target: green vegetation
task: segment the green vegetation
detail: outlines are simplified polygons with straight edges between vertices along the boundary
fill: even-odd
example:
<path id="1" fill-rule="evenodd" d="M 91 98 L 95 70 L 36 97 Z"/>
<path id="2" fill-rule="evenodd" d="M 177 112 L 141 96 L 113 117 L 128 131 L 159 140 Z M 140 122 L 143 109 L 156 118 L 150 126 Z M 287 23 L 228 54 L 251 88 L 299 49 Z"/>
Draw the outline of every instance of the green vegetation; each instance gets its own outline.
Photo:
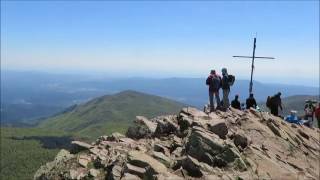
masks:
<path id="1" fill-rule="evenodd" d="M 13 138 L 33 137 L 44 136 L 58 136 L 60 137 L 68 135 L 66 133 L 59 131 L 49 131 L 41 129 L 31 128 L 0 128 L 1 132 L 1 150 L 1 168 L 0 179 L 7 180 L 17 180 L 32 179 L 35 171 L 42 165 L 49 161 L 52 161 L 59 150 L 60 149 L 47 149 L 42 147 L 41 143 L 37 140 L 29 139 L 31 140 L 18 140 Z"/>
<path id="2" fill-rule="evenodd" d="M 114 95 L 100 97 L 81 105 L 70 108 L 54 117 L 48 119 L 44 121 L 36 128 L 0 128 L 1 132 L 1 172 L 0 179 L 11 180 L 17 180 L 32 179 L 35 172 L 39 167 L 47 162 L 52 161 L 61 147 L 45 148 L 43 143 L 56 146 L 54 139 L 60 137 L 64 138 L 70 136 L 77 138 L 85 139 L 89 141 L 95 140 L 99 135 L 106 135 L 115 132 L 125 133 L 127 128 L 137 115 L 143 115 L 150 118 L 160 115 L 177 113 L 183 106 L 183 104 L 167 99 L 156 96 L 148 95 L 132 91 L 127 91 Z M 62 143 L 68 143 L 64 141 Z"/>
<path id="3" fill-rule="evenodd" d="M 84 137 L 94 139 L 101 135 L 108 134 L 115 131 L 124 132 L 133 121 L 137 115 L 142 115 L 151 118 L 160 115 L 177 113 L 184 105 L 178 102 L 157 96 L 149 95 L 133 91 L 125 91 L 117 94 L 105 96 L 94 99 L 84 104 L 75 107 L 63 113 L 43 121 L 39 125 L 40 128 L 51 129 L 64 130 L 72 133 L 79 137 Z"/>

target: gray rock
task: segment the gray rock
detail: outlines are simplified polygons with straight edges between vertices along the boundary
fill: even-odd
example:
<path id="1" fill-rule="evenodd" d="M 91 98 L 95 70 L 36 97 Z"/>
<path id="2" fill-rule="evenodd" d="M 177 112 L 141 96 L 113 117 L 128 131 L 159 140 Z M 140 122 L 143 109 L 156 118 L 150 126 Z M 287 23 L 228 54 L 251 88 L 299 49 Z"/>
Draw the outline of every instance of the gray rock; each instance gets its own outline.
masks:
<path id="1" fill-rule="evenodd" d="M 161 152 L 159 152 L 153 151 L 152 154 L 153 157 L 158 160 L 162 163 L 168 167 L 170 167 L 171 163 L 171 159 L 167 156 L 165 155 Z"/>
<path id="2" fill-rule="evenodd" d="M 267 121 L 267 125 L 274 134 L 280 137 L 281 137 L 281 134 L 279 130 L 274 124 L 272 119 L 270 119 Z"/>
<path id="3" fill-rule="evenodd" d="M 89 171 L 89 175 L 93 177 L 97 177 L 100 173 L 100 171 L 96 169 L 90 169 Z"/>
<path id="4" fill-rule="evenodd" d="M 190 156 L 186 156 L 185 158 L 181 159 L 181 164 L 184 170 L 185 169 L 187 171 L 189 176 L 196 177 L 202 177 L 203 175 L 202 171 L 201 173 L 200 165 L 199 161 L 197 159 L 193 158 Z"/>
<path id="5" fill-rule="evenodd" d="M 108 179 L 113 180 L 120 180 L 123 173 L 123 167 L 122 167 L 119 165 L 113 165 L 111 168 L 111 170 L 108 174 Z"/>
<path id="6" fill-rule="evenodd" d="M 157 180 L 183 180 L 185 179 L 174 174 L 167 172 L 169 173 L 156 175 L 155 174 L 154 179 Z"/>
<path id="7" fill-rule="evenodd" d="M 145 126 L 135 125 L 134 126 L 130 126 L 127 131 L 126 134 L 127 137 L 134 139 L 148 138 L 152 136 L 152 135 L 149 129 L 148 130 Z"/>
<path id="8" fill-rule="evenodd" d="M 220 119 L 214 119 L 209 125 L 208 123 L 208 127 L 210 131 L 218 135 L 220 138 L 225 139 L 226 139 L 226 135 L 228 134 L 228 128 L 224 120 Z"/>
<path id="9" fill-rule="evenodd" d="M 142 152 L 138 151 L 130 151 L 128 155 L 128 157 L 129 163 L 139 167 L 151 169 L 152 174 L 157 174 L 166 173 L 167 171 L 167 170 L 166 166 L 150 156 Z"/>
<path id="10" fill-rule="evenodd" d="M 88 150 L 93 146 L 89 144 L 84 142 L 78 141 L 72 141 L 71 144 L 71 153 L 75 154 L 82 151 L 87 150 Z"/>
<path id="11" fill-rule="evenodd" d="M 71 169 L 69 172 L 70 178 L 73 179 L 79 180 L 84 178 L 87 174 L 86 169 L 82 168 L 79 168 L 75 169 Z"/>
<path id="12" fill-rule="evenodd" d="M 110 135 L 112 136 L 108 136 L 106 139 L 109 141 L 117 141 L 118 142 L 121 138 L 125 138 L 125 135 L 122 134 L 117 132 L 115 132 Z"/>
<path id="13" fill-rule="evenodd" d="M 85 168 L 86 168 L 89 162 L 91 162 L 91 158 L 89 156 L 85 155 L 80 155 L 78 159 L 78 163 Z"/>
<path id="14" fill-rule="evenodd" d="M 142 179 L 137 176 L 129 173 L 124 173 L 123 178 L 122 176 L 121 180 L 140 180 Z"/>
<path id="15" fill-rule="evenodd" d="M 154 151 L 158 152 L 162 152 L 164 154 L 168 156 L 170 156 L 170 152 L 168 148 L 161 144 L 157 143 L 153 146 Z"/>
<path id="16" fill-rule="evenodd" d="M 298 133 L 303 137 L 308 140 L 309 140 L 309 135 L 308 135 L 300 129 L 298 129 Z"/>
<path id="17" fill-rule="evenodd" d="M 245 135 L 241 133 L 238 133 L 234 135 L 233 140 L 234 144 L 238 147 L 239 146 L 243 149 L 247 147 L 248 145 L 248 139 Z"/>
<path id="18" fill-rule="evenodd" d="M 136 122 L 139 124 L 145 125 L 150 131 L 152 134 L 154 133 L 157 127 L 157 124 L 156 123 L 149 120 L 145 117 L 143 116 L 136 116 Z"/>
<path id="19" fill-rule="evenodd" d="M 178 128 L 178 125 L 173 122 L 169 119 L 167 118 L 163 118 L 165 119 L 161 119 L 157 120 L 157 126 L 154 134 L 155 134 L 156 138 L 157 137 L 168 135 L 176 132 Z"/>
<path id="20" fill-rule="evenodd" d="M 72 154 L 71 155 L 69 151 L 63 149 L 59 151 L 59 152 L 56 156 L 54 161 L 50 162 L 47 163 L 39 168 L 36 172 L 34 176 L 34 178 L 35 180 L 46 179 L 45 177 L 50 175 L 48 175 L 55 167 L 60 166 L 64 164 L 69 160 L 75 157 L 76 156 Z"/>
<path id="21" fill-rule="evenodd" d="M 189 116 L 196 117 L 201 117 L 199 118 L 204 117 L 208 117 L 208 115 L 204 112 L 192 107 L 185 107 L 187 108 L 183 108 L 180 113 L 183 113 Z"/>
<path id="22" fill-rule="evenodd" d="M 180 125 L 180 130 L 183 131 L 184 131 L 191 127 L 192 123 L 193 123 L 193 119 L 189 118 L 191 117 L 184 116 L 180 116 L 179 120 L 178 121 L 179 127 Z"/>
<path id="23" fill-rule="evenodd" d="M 224 148 L 223 141 L 216 135 L 212 133 L 208 132 L 203 129 L 199 128 L 193 128 L 192 132 L 188 139 L 188 142 L 186 146 L 186 152 L 190 155 L 196 158 L 201 161 L 206 161 L 204 156 L 205 152 L 207 152 L 213 156 L 223 152 Z"/>
<path id="24" fill-rule="evenodd" d="M 170 154 L 174 157 L 179 157 L 183 155 L 183 153 L 184 149 L 182 147 L 178 147 Z"/>
<path id="25" fill-rule="evenodd" d="M 126 163 L 125 170 L 125 172 L 135 175 L 141 178 L 143 178 L 146 172 L 146 170 L 147 169 L 136 166 L 132 165 L 133 164 Z"/>

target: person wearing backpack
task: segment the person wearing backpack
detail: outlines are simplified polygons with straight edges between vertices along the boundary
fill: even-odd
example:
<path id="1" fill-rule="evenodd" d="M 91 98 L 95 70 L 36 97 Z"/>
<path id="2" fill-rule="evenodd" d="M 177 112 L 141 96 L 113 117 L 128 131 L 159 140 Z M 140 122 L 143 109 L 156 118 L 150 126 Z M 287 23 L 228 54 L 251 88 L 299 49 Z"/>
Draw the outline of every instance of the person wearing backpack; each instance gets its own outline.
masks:
<path id="1" fill-rule="evenodd" d="M 283 110 L 282 106 L 281 97 L 281 92 L 278 92 L 277 94 L 271 97 L 270 97 L 269 101 L 271 102 L 267 102 L 267 106 L 269 103 L 271 114 L 273 114 L 275 116 L 279 116 L 279 111 L 278 113 L 279 106 L 281 110 Z"/>
<path id="2" fill-rule="evenodd" d="M 224 68 L 222 70 L 222 76 L 221 85 L 223 92 L 223 109 L 227 110 L 226 109 L 230 106 L 229 100 L 229 96 L 228 98 L 230 91 L 229 77 L 228 75 L 227 70 L 228 69 Z"/>
<path id="3" fill-rule="evenodd" d="M 318 128 L 320 128 L 320 103 L 319 101 L 318 106 L 315 110 L 315 117 L 317 118 Z"/>
<path id="4" fill-rule="evenodd" d="M 306 120 L 310 120 L 308 119 L 311 118 L 311 124 L 313 124 L 315 108 L 312 101 L 311 100 L 307 100 L 309 101 L 306 101 L 306 104 L 304 109 L 305 113 L 304 119 L 305 118 Z"/>
<path id="5" fill-rule="evenodd" d="M 250 93 L 249 98 L 246 99 L 246 109 L 250 109 L 251 107 L 255 109 L 256 109 L 257 105 L 256 101 L 254 97 L 253 93 Z"/>
<path id="6" fill-rule="evenodd" d="M 215 108 L 219 108 L 220 104 L 219 89 L 220 89 L 221 79 L 221 78 L 218 74 L 217 75 L 215 70 L 211 70 L 211 71 L 207 79 L 206 80 L 206 85 L 210 86 L 209 87 L 209 94 L 210 108 L 210 112 L 214 111 L 215 110 L 214 103 L 214 97 L 218 106 Z"/>

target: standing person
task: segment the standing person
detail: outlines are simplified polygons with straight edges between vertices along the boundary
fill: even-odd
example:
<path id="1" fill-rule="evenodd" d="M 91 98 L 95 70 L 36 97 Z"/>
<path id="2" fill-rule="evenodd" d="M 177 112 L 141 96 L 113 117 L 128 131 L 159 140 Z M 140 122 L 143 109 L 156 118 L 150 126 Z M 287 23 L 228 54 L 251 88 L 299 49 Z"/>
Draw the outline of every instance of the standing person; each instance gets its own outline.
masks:
<path id="1" fill-rule="evenodd" d="M 270 108 L 271 114 L 273 114 L 275 116 L 279 116 L 278 108 L 280 107 L 281 111 L 283 109 L 282 107 L 281 96 L 281 92 L 278 92 L 278 93 L 270 98 Z"/>
<path id="2" fill-rule="evenodd" d="M 306 104 L 304 109 L 305 113 L 305 117 L 303 117 L 307 120 L 309 120 L 310 116 L 311 118 L 311 124 L 313 124 L 313 118 L 315 110 L 315 108 L 312 101 L 311 100 L 307 100 L 309 101 L 306 101 Z"/>
<path id="3" fill-rule="evenodd" d="M 222 78 L 221 85 L 223 92 L 223 107 L 225 110 L 230 106 L 229 99 L 230 88 L 228 76 L 227 70 L 228 69 L 224 68 L 222 70 Z"/>
<path id="4" fill-rule="evenodd" d="M 206 83 L 209 87 L 209 94 L 210 108 L 210 112 L 214 111 L 214 96 L 217 104 L 217 109 L 220 105 L 220 101 L 219 92 L 221 82 L 221 78 L 218 74 L 217 75 L 215 70 L 211 70 L 210 74 L 207 79 L 206 82 Z"/>
<path id="5" fill-rule="evenodd" d="M 231 102 L 231 107 L 233 107 L 233 108 L 241 110 L 241 105 L 239 99 L 238 101 L 239 95 L 235 95 L 235 99 Z"/>
<path id="6" fill-rule="evenodd" d="M 318 106 L 315 110 L 315 117 L 317 118 L 318 128 L 320 128 L 320 103 L 319 101 Z"/>
<path id="7" fill-rule="evenodd" d="M 251 107 L 255 109 L 256 109 L 257 105 L 256 101 L 254 97 L 253 93 L 250 93 L 249 98 L 246 99 L 246 109 L 250 109 Z"/>

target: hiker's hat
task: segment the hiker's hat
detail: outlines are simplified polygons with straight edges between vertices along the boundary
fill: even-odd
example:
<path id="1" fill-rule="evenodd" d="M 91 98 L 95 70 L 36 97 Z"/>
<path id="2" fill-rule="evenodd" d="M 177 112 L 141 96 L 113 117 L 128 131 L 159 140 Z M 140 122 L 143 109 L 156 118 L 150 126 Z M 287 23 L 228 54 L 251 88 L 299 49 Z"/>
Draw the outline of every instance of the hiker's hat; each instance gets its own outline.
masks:
<path id="1" fill-rule="evenodd" d="M 297 114 L 297 112 L 298 111 L 294 110 L 289 111 L 293 114 Z"/>

